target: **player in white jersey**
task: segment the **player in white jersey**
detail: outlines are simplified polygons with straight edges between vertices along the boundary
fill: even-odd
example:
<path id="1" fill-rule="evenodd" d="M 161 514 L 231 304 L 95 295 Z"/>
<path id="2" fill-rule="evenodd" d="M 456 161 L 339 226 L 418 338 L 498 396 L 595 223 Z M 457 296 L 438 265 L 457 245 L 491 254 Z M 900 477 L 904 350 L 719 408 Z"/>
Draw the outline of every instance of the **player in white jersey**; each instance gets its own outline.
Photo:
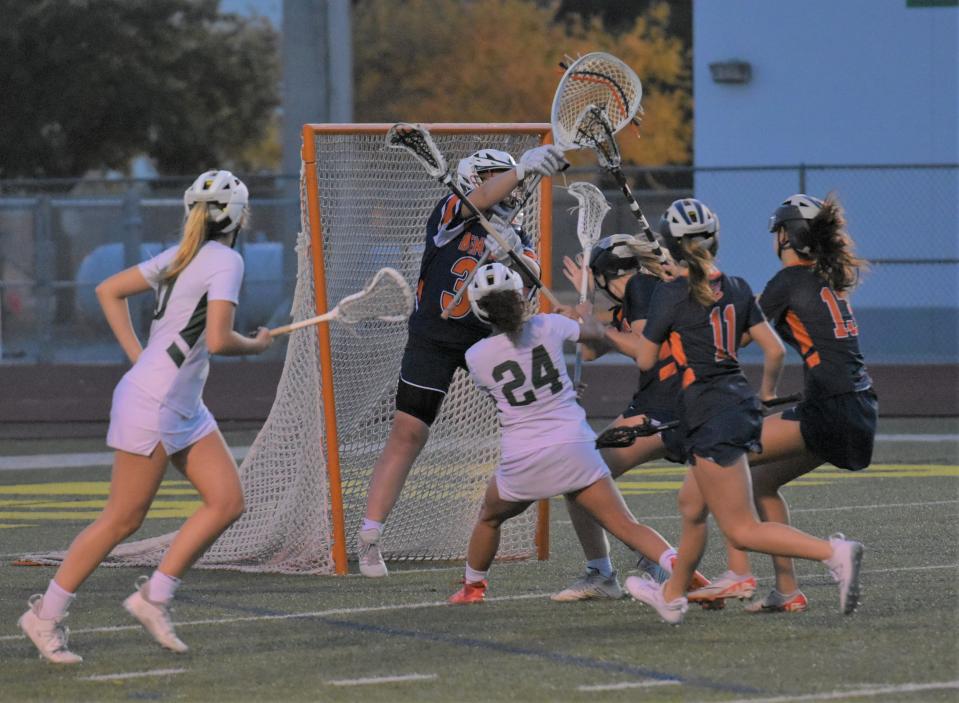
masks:
<path id="1" fill-rule="evenodd" d="M 563 362 L 563 343 L 599 339 L 604 331 L 594 319 L 588 327 L 560 314 L 539 314 L 528 318 L 521 277 L 501 264 L 493 263 L 479 269 L 467 292 L 475 315 L 492 325 L 493 335 L 472 345 L 464 356 L 473 381 L 496 402 L 501 426 L 501 462 L 488 485 L 483 507 L 470 540 L 463 588 L 449 599 L 452 604 L 483 602 L 488 583 L 487 574 L 498 548 L 501 523 L 525 511 L 534 501 L 563 494 L 583 507 L 605 528 L 632 549 L 642 551 L 643 529 L 629 511 L 610 475 L 610 470 L 595 447 L 595 434 L 589 426 Z"/>
<path id="2" fill-rule="evenodd" d="M 161 646 L 178 653 L 188 648 L 175 634 L 167 608 L 184 573 L 245 509 L 235 463 L 213 417 L 200 398 L 208 372 L 208 354 L 237 355 L 260 353 L 272 343 L 268 330 L 262 327 L 252 339 L 233 331 L 234 314 L 244 270 L 242 257 L 232 248 L 248 214 L 248 188 L 228 170 L 204 172 L 184 194 L 186 215 L 181 242 L 150 260 L 111 276 L 95 289 L 109 325 L 133 366 L 118 383 L 113 398 L 107 442 L 115 451 L 109 499 L 101 515 L 75 538 L 45 593 L 30 597 L 28 610 L 17 623 L 47 661 L 63 664 L 77 664 L 83 659 L 69 650 L 63 621 L 76 591 L 113 548 L 139 528 L 160 486 L 168 460 L 195 486 L 204 504 L 183 524 L 153 575 L 138 580 L 136 591 L 123 602 L 124 608 L 140 622 Z M 131 323 L 127 297 L 153 289 L 158 297 L 146 348 L 142 348 Z"/>

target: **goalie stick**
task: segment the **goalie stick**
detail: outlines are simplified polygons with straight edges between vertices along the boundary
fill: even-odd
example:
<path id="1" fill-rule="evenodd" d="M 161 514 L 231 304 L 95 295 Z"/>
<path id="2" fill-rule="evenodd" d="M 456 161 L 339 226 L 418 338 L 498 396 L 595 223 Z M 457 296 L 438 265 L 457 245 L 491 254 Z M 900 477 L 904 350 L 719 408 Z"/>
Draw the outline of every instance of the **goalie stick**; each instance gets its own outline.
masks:
<path id="1" fill-rule="evenodd" d="M 634 123 L 642 95 L 642 86 L 639 78 L 631 68 L 617 58 L 605 53 L 586 54 L 569 65 L 561 81 L 557 96 L 562 92 L 576 97 L 560 105 L 554 100 L 552 119 L 555 134 L 558 124 L 560 133 L 555 135 L 557 144 L 565 148 L 588 148 L 596 153 L 600 166 L 612 175 L 627 201 L 631 212 L 639 223 L 644 235 L 653 246 L 653 253 L 663 265 L 671 262 L 668 253 L 660 247 L 639 204 L 636 200 L 620 167 L 621 155 L 614 135 L 627 124 Z"/>
<path id="2" fill-rule="evenodd" d="M 362 290 L 345 297 L 331 310 L 323 314 L 269 330 L 271 338 L 282 335 L 329 320 L 337 320 L 345 324 L 355 324 L 362 321 L 376 319 L 388 322 L 404 322 L 413 311 L 413 295 L 409 285 L 399 272 L 388 267 L 379 270 Z"/>
<path id="3" fill-rule="evenodd" d="M 552 305 L 559 306 L 559 301 L 553 293 L 530 268 L 520 256 L 510 248 L 507 242 L 484 214 L 476 208 L 452 177 L 448 164 L 426 128 L 408 123 L 396 123 L 388 132 L 386 142 L 389 147 L 403 149 L 412 154 L 426 169 L 429 175 L 448 187 L 470 211 L 486 232 L 490 236 L 507 252 L 514 267 L 543 292 Z"/>

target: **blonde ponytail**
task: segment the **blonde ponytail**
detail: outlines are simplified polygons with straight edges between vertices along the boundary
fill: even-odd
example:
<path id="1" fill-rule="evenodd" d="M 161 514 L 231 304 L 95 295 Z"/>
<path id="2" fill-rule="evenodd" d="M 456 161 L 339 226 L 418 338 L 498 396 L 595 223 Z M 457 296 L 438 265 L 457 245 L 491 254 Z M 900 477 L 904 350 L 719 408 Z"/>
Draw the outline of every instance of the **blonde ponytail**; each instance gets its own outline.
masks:
<path id="1" fill-rule="evenodd" d="M 683 237 L 681 243 L 683 259 L 688 264 L 689 274 L 688 278 L 691 297 L 701 305 L 708 307 L 716 302 L 717 297 L 710 283 L 709 275 L 713 267 L 714 257 L 707 247 L 703 246 L 703 240 L 699 238 Z"/>
<path id="2" fill-rule="evenodd" d="M 665 273 L 658 257 L 653 254 L 653 247 L 658 246 L 645 240 L 642 240 L 637 237 L 633 241 L 625 243 L 638 261 L 642 270 L 661 279 L 664 278 Z"/>
<path id="3" fill-rule="evenodd" d="M 207 239 L 208 227 L 208 207 L 204 204 L 200 206 L 192 206 L 184 222 L 183 233 L 179 247 L 174 258 L 164 272 L 163 281 L 169 281 L 177 277 L 196 256 Z"/>

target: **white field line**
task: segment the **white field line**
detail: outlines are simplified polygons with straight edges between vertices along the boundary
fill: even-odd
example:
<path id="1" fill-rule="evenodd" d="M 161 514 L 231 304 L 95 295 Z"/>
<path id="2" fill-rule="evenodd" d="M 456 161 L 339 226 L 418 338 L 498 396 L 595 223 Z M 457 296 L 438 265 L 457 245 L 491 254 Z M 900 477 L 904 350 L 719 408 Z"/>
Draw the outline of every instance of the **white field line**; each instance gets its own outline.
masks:
<path id="1" fill-rule="evenodd" d="M 649 681 L 629 682 L 624 682 L 613 684 L 589 685 L 583 685 L 577 686 L 577 690 L 584 692 L 606 691 L 663 686 L 676 685 L 681 685 L 681 682 L 677 680 L 647 680 Z"/>
<path id="2" fill-rule="evenodd" d="M 156 677 L 169 676 L 184 673 L 188 670 L 182 667 L 178 669 L 162 669 L 140 672 L 131 672 L 114 674 L 96 675 L 81 677 L 77 680 L 86 681 L 105 681 L 122 680 L 146 677 Z"/>
<path id="3" fill-rule="evenodd" d="M 421 609 L 437 607 L 451 607 L 446 600 L 441 601 L 347 608 L 337 608 L 320 611 L 313 611 L 272 615 L 257 615 L 175 622 L 176 627 L 184 627 L 206 625 L 224 625 L 236 623 L 315 618 L 414 609 Z M 135 631 L 142 631 L 142 625 L 124 625 L 79 629 L 71 629 L 71 634 Z M 551 592 L 510 596 L 488 597 L 485 602 L 512 601 L 539 599 L 547 599 Z M 23 634 L 0 636 L 0 641 L 15 640 L 25 638 Z"/>
<path id="4" fill-rule="evenodd" d="M 408 675 L 400 675 L 368 678 L 348 679 L 326 681 L 326 685 L 339 686 L 352 686 L 415 681 L 419 681 L 434 680 L 438 678 L 438 674 L 410 674 Z"/>
<path id="5" fill-rule="evenodd" d="M 898 694 L 936 690 L 955 689 L 959 688 L 959 680 L 945 682 L 927 683 L 915 683 L 883 686 L 881 685 L 853 690 L 834 691 L 826 693 L 764 698 L 749 698 L 726 701 L 722 703 L 798 703 L 806 701 L 819 701 Z"/>
<path id="6" fill-rule="evenodd" d="M 258 615 L 176 622 L 176 627 L 183 627 L 209 625 L 226 625 L 245 622 L 255 622 L 327 617 L 343 615 L 352 615 L 399 610 L 420 609 L 439 607 L 450 607 L 446 600 L 425 602 L 348 608 L 337 608 L 320 611 L 312 611 L 271 615 Z M 862 570 L 862 574 L 872 574 L 951 569 L 959 569 L 959 563 L 951 564 L 869 570 Z M 72 634 L 136 631 L 142 631 L 141 625 L 124 625 L 77 629 L 71 629 Z M 485 602 L 505 602 L 525 600 L 546 599 L 553 592 L 543 592 L 519 595 L 488 597 Z M 11 641 L 25 638 L 23 634 L 0 636 L 0 641 Z M 799 575 L 799 579 L 824 575 L 819 574 Z"/>
<path id="7" fill-rule="evenodd" d="M 113 452 L 81 452 L 79 453 L 68 453 L 0 456 L 0 471 L 32 469 L 54 469 L 108 466 L 112 464 Z M 959 442 L 959 434 L 876 434 L 876 441 L 895 443 L 916 443 Z M 249 446 L 231 447 L 231 452 L 238 461 L 242 460 L 249 450 Z"/>

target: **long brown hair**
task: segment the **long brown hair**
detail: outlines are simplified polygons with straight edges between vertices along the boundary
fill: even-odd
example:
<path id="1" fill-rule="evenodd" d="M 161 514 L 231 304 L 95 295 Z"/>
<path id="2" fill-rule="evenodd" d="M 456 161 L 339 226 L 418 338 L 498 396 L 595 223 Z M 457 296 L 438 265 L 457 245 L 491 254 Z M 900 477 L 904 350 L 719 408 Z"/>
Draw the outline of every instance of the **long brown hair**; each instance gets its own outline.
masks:
<path id="1" fill-rule="evenodd" d="M 834 193 L 830 193 L 825 200 L 820 211 L 813 219 L 808 221 L 809 255 L 799 254 L 815 261 L 814 271 L 828 283 L 830 287 L 839 292 L 848 291 L 858 284 L 860 273 L 868 268 L 868 263 L 854 254 L 855 243 L 846 230 L 846 220 L 843 207 Z"/>
<path id="2" fill-rule="evenodd" d="M 702 238 L 694 237 L 683 237 L 680 244 L 683 256 L 683 260 L 687 263 L 689 272 L 688 281 L 691 297 L 697 302 L 707 307 L 716 302 L 717 296 L 710 282 L 709 276 L 714 260 L 714 256 L 709 250 Z"/>
<path id="3" fill-rule="evenodd" d="M 659 258 L 653 254 L 653 247 L 658 245 L 637 237 L 631 242 L 625 243 L 636 257 L 642 270 L 661 279 L 664 278 L 664 272 Z"/>
<path id="4" fill-rule="evenodd" d="M 519 292 L 510 290 L 490 292 L 480 299 L 477 304 L 488 316 L 491 324 L 508 334 L 518 332 L 522 327 L 526 319 L 527 305 Z"/>

